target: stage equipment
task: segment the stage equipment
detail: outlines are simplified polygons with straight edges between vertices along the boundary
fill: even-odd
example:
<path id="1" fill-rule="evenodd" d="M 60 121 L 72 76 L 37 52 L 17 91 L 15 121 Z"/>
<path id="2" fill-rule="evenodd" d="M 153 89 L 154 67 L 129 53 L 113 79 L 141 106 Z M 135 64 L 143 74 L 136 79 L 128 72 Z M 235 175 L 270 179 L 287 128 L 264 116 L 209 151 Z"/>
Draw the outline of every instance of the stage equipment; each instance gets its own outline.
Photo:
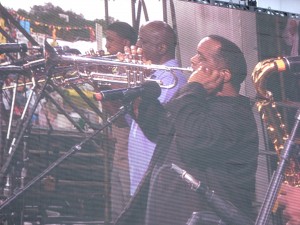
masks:
<path id="1" fill-rule="evenodd" d="M 0 64 L 0 72 L 5 74 L 14 73 L 23 73 L 30 72 L 30 75 L 33 70 L 44 69 L 45 67 L 45 59 L 43 58 L 39 59 L 38 59 L 30 61 L 25 61 L 19 60 L 14 64 L 12 63 L 8 64 L 2 63 L 4 64 Z"/>
<path id="2" fill-rule="evenodd" d="M 88 142 L 92 140 L 106 128 L 112 125 L 119 117 L 124 115 L 128 113 L 131 109 L 132 108 L 129 102 L 120 107 L 118 112 L 112 116 L 106 121 L 96 130 L 92 133 L 90 134 L 79 143 L 72 146 L 66 153 L 61 156 L 55 161 L 52 163 L 44 170 L 30 181 L 28 182 L 21 188 L 16 189 L 13 193 L 0 203 L 0 212 L 3 212 L 5 210 L 10 210 L 9 206 L 25 192 L 44 177 L 50 172 L 62 163 L 69 157 L 78 152 L 82 150 L 82 146 Z M 0 175 L 1 176 L 3 176 L 3 172 L 1 170 Z"/>
<path id="3" fill-rule="evenodd" d="M 124 102 L 129 102 L 140 96 L 145 99 L 146 98 L 149 100 L 157 99 L 160 95 L 161 93 L 161 89 L 159 85 L 155 82 L 151 81 L 147 81 L 140 86 L 131 88 L 121 89 L 106 90 L 102 91 L 99 93 L 95 93 L 93 97 L 94 97 L 95 100 L 99 101 L 120 100 L 120 98 Z"/>
<path id="4" fill-rule="evenodd" d="M 28 51 L 36 51 L 40 53 L 43 53 L 43 47 L 39 46 L 33 46 L 30 48 L 27 47 L 27 44 L 23 43 L 1 43 L 0 46 L 0 54 L 15 53 L 26 53 Z"/>
<path id="5" fill-rule="evenodd" d="M 7 53 L 13 53 L 20 52 L 20 53 L 28 51 L 27 50 L 27 45 L 24 43 L 19 44 L 17 43 L 7 43 L 5 44 L 0 44 L 0 54 Z"/>
<path id="6" fill-rule="evenodd" d="M 220 224 L 248 225 L 253 225 L 254 223 L 237 208 L 230 202 L 223 199 L 214 192 L 214 190 L 210 190 L 205 184 L 198 180 L 175 164 L 171 164 L 171 169 L 178 173 L 182 179 L 190 185 L 191 189 L 201 195 L 205 196 L 206 201 L 207 201 L 221 219 Z M 192 217 L 191 217 L 187 225 L 197 225 L 196 219 L 193 215 L 198 214 L 193 212 Z M 200 220 L 197 222 L 201 221 L 201 218 L 197 218 Z"/>
<path id="7" fill-rule="evenodd" d="M 263 121 L 266 123 L 267 131 L 274 145 L 275 150 L 278 156 L 279 162 L 277 169 L 273 175 L 268 188 L 267 193 L 256 221 L 256 225 L 262 225 L 267 223 L 271 212 L 274 208 L 277 196 L 279 192 L 282 182 L 284 182 L 295 187 L 300 187 L 300 165 L 297 157 L 291 157 L 298 155 L 294 152 L 292 153 L 292 148 L 295 144 L 294 141 L 300 118 L 300 113 L 299 108 L 296 114 L 296 119 L 295 124 L 290 134 L 288 134 L 286 126 L 278 109 L 274 100 L 272 92 L 266 89 L 266 82 L 268 77 L 276 72 L 289 71 L 291 74 L 300 72 L 300 56 L 295 57 L 288 57 L 267 59 L 257 64 L 252 74 L 252 78 L 257 92 L 257 97 L 258 99 L 256 105 L 262 116 Z"/>

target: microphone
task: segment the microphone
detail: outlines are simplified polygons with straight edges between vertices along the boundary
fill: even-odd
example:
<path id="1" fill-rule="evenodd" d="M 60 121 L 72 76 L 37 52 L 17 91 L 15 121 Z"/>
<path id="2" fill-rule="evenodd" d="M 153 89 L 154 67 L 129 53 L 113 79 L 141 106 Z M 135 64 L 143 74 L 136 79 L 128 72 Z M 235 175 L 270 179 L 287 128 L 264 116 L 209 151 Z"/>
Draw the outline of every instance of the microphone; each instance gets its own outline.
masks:
<path id="1" fill-rule="evenodd" d="M 28 62 L 25 64 L 23 64 L 23 68 L 26 69 L 32 69 L 38 67 L 45 67 L 45 61 L 46 61 L 43 57 L 42 59 L 38 59 L 33 61 Z"/>
<path id="2" fill-rule="evenodd" d="M 25 72 L 24 68 L 21 66 L 7 65 L 9 66 L 0 66 L 0 70 L 1 76 L 2 74 L 7 75 L 11 73 L 20 73 Z"/>
<path id="3" fill-rule="evenodd" d="M 22 53 L 27 51 L 27 49 L 28 49 L 26 44 L 24 43 L 19 44 L 17 43 L 8 43 L 4 44 L 0 44 L 0 54 L 7 53 L 13 53 L 20 52 Z"/>
<path id="4" fill-rule="evenodd" d="M 212 190 L 211 190 L 204 184 L 200 181 L 196 179 L 190 174 L 176 165 L 172 163 L 171 169 L 172 169 L 180 175 L 184 181 L 191 185 L 191 189 L 198 193 L 199 194 L 204 195 L 206 200 L 215 211 L 226 224 L 243 225 L 252 225 L 255 223 L 252 221 L 235 207 L 233 204 L 228 201 L 224 200 L 219 196 Z"/>
<path id="5" fill-rule="evenodd" d="M 140 96 L 140 97 L 150 99 L 156 99 L 160 96 L 161 92 L 161 89 L 157 82 L 153 81 L 146 81 L 140 86 L 135 87 L 131 88 L 121 89 L 105 90 L 98 93 L 94 93 L 93 98 L 97 101 L 102 101 L 119 100 L 119 99 L 124 101 L 125 102 L 129 102 Z"/>
<path id="6" fill-rule="evenodd" d="M 36 55 L 30 55 L 17 59 L 14 60 L 10 62 L 5 62 L 0 64 L 1 65 L 5 66 L 9 65 L 22 66 L 27 63 L 33 61 L 43 58 L 45 57 L 40 54 Z"/>

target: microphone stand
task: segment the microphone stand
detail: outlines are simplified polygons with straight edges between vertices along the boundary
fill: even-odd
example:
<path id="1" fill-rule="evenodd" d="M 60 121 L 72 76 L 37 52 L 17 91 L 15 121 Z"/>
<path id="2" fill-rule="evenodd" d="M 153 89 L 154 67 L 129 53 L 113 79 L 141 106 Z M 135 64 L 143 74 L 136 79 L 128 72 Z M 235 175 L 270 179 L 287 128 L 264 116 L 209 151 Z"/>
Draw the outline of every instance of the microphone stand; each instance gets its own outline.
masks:
<path id="1" fill-rule="evenodd" d="M 284 177 L 285 170 L 290 158 L 295 142 L 296 132 L 298 128 L 300 121 L 300 109 L 298 109 L 295 118 L 295 123 L 290 135 L 284 145 L 284 148 L 281 154 L 281 160 L 278 166 L 271 179 L 265 198 L 258 215 L 256 220 L 255 225 L 263 225 L 267 224 L 269 216 L 273 207 L 279 192 L 279 190 L 283 181 Z"/>
<path id="2" fill-rule="evenodd" d="M 189 219 L 186 225 L 197 225 L 201 222 L 209 222 L 209 224 L 226 225 L 226 224 L 245 225 L 252 225 L 253 221 L 246 215 L 230 202 L 224 199 L 219 196 L 212 190 L 207 186 L 200 181 L 196 179 L 190 174 L 176 165 L 172 164 L 171 168 L 181 176 L 184 181 L 191 185 L 191 189 L 200 194 L 204 196 L 207 203 L 208 203 L 215 213 L 211 214 L 210 212 L 193 212 L 192 216 Z"/>
<path id="3" fill-rule="evenodd" d="M 18 146 L 20 142 L 23 137 L 23 135 L 26 131 L 27 128 L 31 121 L 31 119 L 40 101 L 43 97 L 43 93 L 47 86 L 47 85 L 51 78 L 51 76 L 49 76 L 46 81 L 43 87 L 42 88 L 41 93 L 38 95 L 36 100 L 31 109 L 30 107 L 29 113 L 27 117 L 25 117 L 25 112 L 29 106 L 27 105 L 25 110 L 24 108 L 24 111 L 20 120 L 13 139 L 10 145 L 7 158 L 5 162 L 2 166 L 0 172 L 0 181 L 4 178 L 7 173 L 12 161 Z M 29 103 L 27 100 L 27 104 Z"/>
<path id="4" fill-rule="evenodd" d="M 2 78 L 2 74 L 0 72 L 0 75 L 2 79 L 1 79 L 0 80 L 0 166 L 2 166 L 4 154 L 3 148 L 2 133 L 2 118 L 3 112 L 2 114 L 3 110 L 3 89 L 4 81 L 6 78 L 6 76 L 5 76 Z"/>
<path id="5" fill-rule="evenodd" d="M 0 91 L 0 152 L 0 166 L 2 166 L 4 159 L 4 152 L 5 152 L 3 147 L 2 128 L 2 124 L 3 106 L 3 89 L 4 81 L 7 77 L 9 73 L 18 73 L 24 70 L 23 69 L 23 68 L 19 66 L 0 66 L 0 75 L 1 77 L 0 82 L 0 86 L 1 90 Z M 1 180 L 0 182 L 1 184 Z"/>
<path id="6" fill-rule="evenodd" d="M 0 170 L 0 183 L 8 172 L 10 167 L 12 166 L 11 163 L 18 147 L 28 127 L 31 122 L 32 117 L 37 107 L 41 100 L 45 96 L 51 97 L 47 91 L 47 86 L 52 84 L 51 80 L 53 75 L 55 71 L 58 72 L 59 70 L 52 66 L 49 66 L 47 73 L 47 78 L 41 89 L 39 94 L 37 94 L 35 101 L 32 107 L 29 108 L 29 104 L 32 98 L 35 88 L 37 88 L 37 85 L 34 86 L 27 101 L 21 117 L 17 125 L 13 140 L 12 141 L 8 147 L 7 145 L 8 150 L 5 148 L 4 152 L 7 154 L 6 160 L 3 164 Z M 22 66 L 23 67 L 17 66 L 6 66 L 0 67 L 0 72 L 2 71 L 7 73 L 12 72 L 23 72 L 27 69 L 31 69 L 37 66 L 39 67 L 45 65 L 44 59 L 38 60 L 30 62 Z M 68 114 L 56 103 L 54 99 L 52 99 L 58 109 L 65 114 L 67 118 L 71 121 L 78 130 L 83 133 L 83 131 L 79 125 L 73 121 Z M 8 135 L 10 131 L 11 122 L 8 128 Z M 27 116 L 26 117 L 27 111 L 29 111 Z M 33 83 L 35 83 L 34 78 L 33 79 Z"/>
<path id="7" fill-rule="evenodd" d="M 0 208 L 0 212 L 4 209 L 12 202 L 16 199 L 33 185 L 38 181 L 40 180 L 51 171 L 59 165 L 66 159 L 70 156 L 74 154 L 82 149 L 82 145 L 89 141 L 97 135 L 106 128 L 112 125 L 113 122 L 117 120 L 120 116 L 127 114 L 130 111 L 131 107 L 131 102 L 121 106 L 118 112 L 111 117 L 107 119 L 107 120 L 98 130 L 94 131 L 94 133 L 87 137 L 79 143 L 70 148 L 67 152 L 51 164 L 43 171 L 38 175 L 35 177 L 25 185 L 12 193 L 12 195 L 1 203 Z"/>

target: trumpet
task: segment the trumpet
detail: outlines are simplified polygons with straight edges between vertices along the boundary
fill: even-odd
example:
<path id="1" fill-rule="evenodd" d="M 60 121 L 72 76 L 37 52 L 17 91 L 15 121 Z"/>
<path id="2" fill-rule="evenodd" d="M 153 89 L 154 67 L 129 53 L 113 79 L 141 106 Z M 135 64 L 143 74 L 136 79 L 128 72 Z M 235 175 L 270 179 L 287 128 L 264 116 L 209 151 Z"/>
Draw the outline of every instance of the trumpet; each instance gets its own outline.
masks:
<path id="1" fill-rule="evenodd" d="M 89 58 L 77 56 L 58 55 L 53 58 L 52 58 L 50 63 L 59 63 L 63 62 L 67 63 L 80 64 L 101 65 L 116 66 L 120 66 L 138 68 L 149 70 L 163 70 L 170 71 L 177 70 L 189 72 L 191 72 L 194 70 L 190 67 L 183 68 L 181 67 L 169 67 L 164 65 L 148 64 L 150 65 L 144 64 L 140 64 L 125 62 L 123 62 L 115 60 L 110 60 L 94 58 Z"/>
<path id="2" fill-rule="evenodd" d="M 110 57 L 88 57 L 69 55 L 51 55 L 46 59 L 40 59 L 32 61 L 17 67 L 18 70 L 23 71 L 30 70 L 36 67 L 50 68 L 52 65 L 55 69 L 51 72 L 60 74 L 57 76 L 53 76 L 52 80 L 57 86 L 67 87 L 71 84 L 93 83 L 93 84 L 97 83 L 101 85 L 109 85 L 113 83 L 118 84 L 127 85 L 129 87 L 139 86 L 146 81 L 154 81 L 158 83 L 161 88 L 171 89 L 177 85 L 177 78 L 174 72 L 176 70 L 187 72 L 191 72 L 194 70 L 189 67 L 184 68 L 180 67 L 170 67 L 163 65 L 147 64 L 143 64 L 139 61 L 136 63 L 124 62 L 113 59 L 116 56 Z M 151 79 L 146 73 L 152 70 L 161 70 L 170 71 L 174 78 L 174 82 L 171 84 L 164 84 L 162 80 Z M 32 85 L 32 81 L 27 83 L 19 83 L 18 86 Z M 45 79 L 39 79 L 36 83 L 41 83 L 45 82 Z M 2 90 L 13 88 L 13 86 L 7 86 L 2 88 Z M 9 70 L 10 66 L 3 66 L 3 69 Z M 14 71 L 16 66 L 13 66 Z"/>
<path id="3" fill-rule="evenodd" d="M 194 70 L 189 67 L 185 68 L 177 67 L 170 67 L 163 65 L 147 64 L 143 64 L 139 61 L 135 61 L 138 63 L 124 62 L 110 59 L 82 57 L 83 56 L 61 55 L 56 55 L 51 57 L 51 55 L 47 61 L 47 63 L 51 65 L 57 65 L 62 64 L 74 65 L 74 67 L 78 69 L 78 76 L 80 79 L 99 82 L 109 83 L 113 83 L 126 84 L 130 87 L 140 86 L 144 81 L 155 81 L 159 84 L 161 88 L 165 88 L 169 89 L 175 87 L 177 84 L 177 78 L 174 72 L 177 70 L 187 72 L 191 72 Z M 158 81 L 153 79 L 146 75 L 146 71 L 150 71 L 153 70 L 161 70 L 170 71 L 174 78 L 174 83 L 169 85 L 164 84 L 162 81 Z M 111 68 L 111 70 L 115 72 L 107 73 L 96 71 L 89 71 L 88 67 L 92 68 L 94 66 L 105 66 Z M 116 74 L 116 69 L 121 68 L 118 72 L 123 71 L 122 75 Z"/>

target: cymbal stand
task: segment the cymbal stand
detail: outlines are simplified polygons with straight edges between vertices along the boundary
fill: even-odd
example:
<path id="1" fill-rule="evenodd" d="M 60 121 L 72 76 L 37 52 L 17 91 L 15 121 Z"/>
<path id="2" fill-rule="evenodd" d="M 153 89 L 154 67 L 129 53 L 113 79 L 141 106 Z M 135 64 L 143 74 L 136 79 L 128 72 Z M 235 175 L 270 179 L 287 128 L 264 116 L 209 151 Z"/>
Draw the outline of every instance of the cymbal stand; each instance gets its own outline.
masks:
<path id="1" fill-rule="evenodd" d="M 4 118 L 2 118 L 3 112 L 2 114 L 3 110 L 3 89 L 4 81 L 6 78 L 6 76 L 2 76 L 4 75 L 0 73 L 0 75 L 2 79 L 0 79 L 0 165 L 2 166 L 4 158 L 3 144 L 2 131 L 2 121 L 3 123 L 2 119 Z"/>

